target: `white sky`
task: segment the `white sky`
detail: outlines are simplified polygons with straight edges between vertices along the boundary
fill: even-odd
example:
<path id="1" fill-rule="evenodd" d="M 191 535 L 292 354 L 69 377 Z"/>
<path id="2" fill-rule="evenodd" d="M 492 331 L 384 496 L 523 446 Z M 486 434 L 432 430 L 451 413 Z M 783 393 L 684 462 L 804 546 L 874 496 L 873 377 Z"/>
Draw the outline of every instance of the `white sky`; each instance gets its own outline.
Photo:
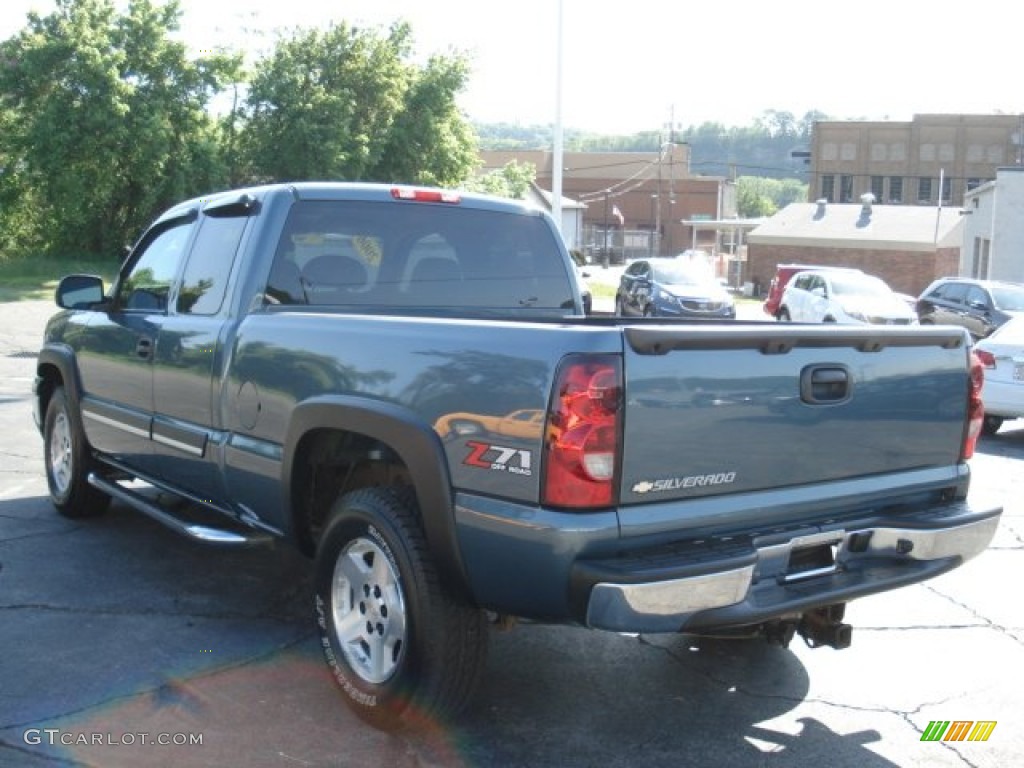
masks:
<path id="1" fill-rule="evenodd" d="M 1024 113 L 1024 90 L 1021 86 L 1020 35 L 1024 13 L 1013 0 L 974 0 L 970 4 L 948 0 L 826 0 L 707 0 L 698 3 L 673 0 L 563 0 L 563 126 L 602 133 L 626 133 L 663 128 L 671 119 L 682 127 L 710 121 L 745 126 L 768 109 L 791 112 L 798 118 L 814 108 L 836 118 L 907 120 L 919 113 Z M 484 0 L 182 0 L 182 34 L 194 50 L 222 45 L 252 51 L 269 50 L 276 30 L 326 24 L 333 20 L 383 28 L 400 16 L 411 23 L 419 56 L 458 50 L 470 55 L 474 75 L 460 103 L 470 118 L 486 122 L 551 123 L 555 122 L 558 0 L 513 0 L 501 3 Z M 23 28 L 27 10 L 51 12 L 53 0 L 0 0 L 0 40 Z"/>

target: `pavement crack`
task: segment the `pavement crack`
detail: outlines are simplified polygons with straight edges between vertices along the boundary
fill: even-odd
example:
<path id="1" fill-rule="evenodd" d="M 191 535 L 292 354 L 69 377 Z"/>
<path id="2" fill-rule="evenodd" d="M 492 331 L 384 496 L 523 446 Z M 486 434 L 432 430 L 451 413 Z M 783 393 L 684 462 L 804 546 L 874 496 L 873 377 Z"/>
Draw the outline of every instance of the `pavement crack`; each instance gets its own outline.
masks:
<path id="1" fill-rule="evenodd" d="M 926 708 L 939 707 L 958 697 L 947 697 L 941 700 L 922 703 L 910 711 L 883 706 L 863 706 L 836 702 L 825 698 L 813 697 L 803 697 L 783 694 L 758 692 L 744 687 L 732 681 L 721 678 L 706 669 L 698 669 L 693 670 L 699 675 L 716 685 L 727 687 L 734 692 L 752 699 L 771 701 L 782 701 L 793 704 L 812 703 L 847 711 L 875 714 L 889 714 L 906 718 L 919 713 Z M 678 663 L 683 664 L 683 656 L 673 650 L 653 643 L 640 636 L 640 642 L 663 652 Z"/>
<path id="2" fill-rule="evenodd" d="M 24 534 L 19 536 L 5 537 L 0 537 L 0 545 L 23 540 L 42 537 L 47 537 L 72 534 L 84 529 L 78 526 L 69 526 L 69 527 L 52 530 Z"/>
<path id="3" fill-rule="evenodd" d="M 207 669 L 194 675 L 178 679 L 169 679 L 158 684 L 129 693 L 110 697 L 84 706 L 30 721 L 5 724 L 0 723 L 0 733 L 10 730 L 37 726 L 41 723 L 55 722 L 69 717 L 76 717 L 97 709 L 102 709 L 140 697 L 152 695 L 158 698 L 174 698 L 185 684 L 206 679 L 226 672 L 241 669 L 251 665 L 260 663 L 278 654 L 299 646 L 313 638 L 317 634 L 315 630 L 308 630 L 291 640 L 286 641 L 253 656 Z"/>
<path id="4" fill-rule="evenodd" d="M 87 768 L 91 764 L 84 763 L 78 760 L 71 760 L 51 754 L 41 753 L 36 751 L 16 742 L 11 742 L 0 736 L 0 749 L 8 749 L 19 754 L 29 756 L 36 759 L 48 761 L 55 765 L 62 766 L 72 766 L 75 768 Z"/>
<path id="5" fill-rule="evenodd" d="M 0 605 L 0 612 L 12 611 L 45 611 L 72 615 L 105 616 L 123 617 L 128 616 L 200 619 L 217 620 L 255 620 L 264 619 L 283 624 L 294 623 L 294 616 L 278 615 L 263 613 L 257 615 L 241 612 L 225 611 L 221 612 L 199 613 L 187 611 L 170 611 L 139 609 L 92 608 L 84 609 L 72 606 L 43 603 L 15 603 L 17 604 Z"/>
<path id="6" fill-rule="evenodd" d="M 927 584 L 920 585 L 937 596 L 966 611 L 976 618 L 982 626 L 992 629 L 1008 638 L 1019 645 L 1024 646 L 1024 640 L 1016 637 L 1013 633 L 1011 628 L 1004 626 L 993 621 L 982 615 L 976 610 L 970 606 L 942 592 L 931 585 Z"/>

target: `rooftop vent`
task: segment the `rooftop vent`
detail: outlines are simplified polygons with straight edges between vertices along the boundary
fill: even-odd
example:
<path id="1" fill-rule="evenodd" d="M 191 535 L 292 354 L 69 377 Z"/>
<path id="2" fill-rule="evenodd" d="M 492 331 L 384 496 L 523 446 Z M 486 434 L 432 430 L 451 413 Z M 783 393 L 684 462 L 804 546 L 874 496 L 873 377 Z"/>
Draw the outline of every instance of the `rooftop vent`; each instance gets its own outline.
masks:
<path id="1" fill-rule="evenodd" d="M 870 216 L 872 210 L 872 206 L 876 199 L 872 193 L 868 192 L 860 196 L 862 207 L 862 216 Z"/>

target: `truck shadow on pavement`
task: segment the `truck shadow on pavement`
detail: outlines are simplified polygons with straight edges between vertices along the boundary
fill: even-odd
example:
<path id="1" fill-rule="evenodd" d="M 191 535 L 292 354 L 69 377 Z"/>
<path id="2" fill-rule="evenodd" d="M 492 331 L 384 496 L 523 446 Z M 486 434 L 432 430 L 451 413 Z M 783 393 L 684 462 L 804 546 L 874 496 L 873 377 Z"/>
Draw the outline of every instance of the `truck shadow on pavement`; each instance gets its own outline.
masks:
<path id="1" fill-rule="evenodd" d="M 667 636 L 629 637 L 577 628 L 523 624 L 510 631 L 494 630 L 486 676 L 470 712 L 457 723 L 427 723 L 423 729 L 389 735 L 369 728 L 348 711 L 323 662 L 312 624 L 308 562 L 286 547 L 216 551 L 191 542 L 116 504 L 103 518 L 72 522 L 55 515 L 43 497 L 0 501 L 0 648 L 4 649 L 4 683 L 0 692 L 0 765 L 329 766 L 594 766 L 763 764 L 766 758 L 871 768 L 893 765 L 864 747 L 881 737 L 870 729 L 841 735 L 811 717 L 771 724 L 805 701 L 810 686 L 805 667 L 794 653 L 759 642 Z M 156 746 L 139 743 L 140 734 L 202 734 L 202 744 Z M 48 744 L 37 732 L 53 728 L 79 742 Z M 100 733 L 107 743 L 80 743 Z"/>

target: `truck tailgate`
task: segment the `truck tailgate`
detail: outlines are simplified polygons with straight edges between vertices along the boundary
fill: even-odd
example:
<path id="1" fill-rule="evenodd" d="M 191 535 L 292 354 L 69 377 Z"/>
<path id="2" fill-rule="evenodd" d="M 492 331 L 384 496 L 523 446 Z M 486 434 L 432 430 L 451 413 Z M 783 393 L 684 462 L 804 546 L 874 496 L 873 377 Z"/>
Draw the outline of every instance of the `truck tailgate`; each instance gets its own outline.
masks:
<path id="1" fill-rule="evenodd" d="M 965 428 L 968 384 L 968 339 L 960 329 L 765 324 L 755 325 L 675 326 L 660 324 L 624 327 L 626 392 L 620 502 L 624 505 L 776 489 L 931 467 L 952 467 L 958 463 Z"/>

